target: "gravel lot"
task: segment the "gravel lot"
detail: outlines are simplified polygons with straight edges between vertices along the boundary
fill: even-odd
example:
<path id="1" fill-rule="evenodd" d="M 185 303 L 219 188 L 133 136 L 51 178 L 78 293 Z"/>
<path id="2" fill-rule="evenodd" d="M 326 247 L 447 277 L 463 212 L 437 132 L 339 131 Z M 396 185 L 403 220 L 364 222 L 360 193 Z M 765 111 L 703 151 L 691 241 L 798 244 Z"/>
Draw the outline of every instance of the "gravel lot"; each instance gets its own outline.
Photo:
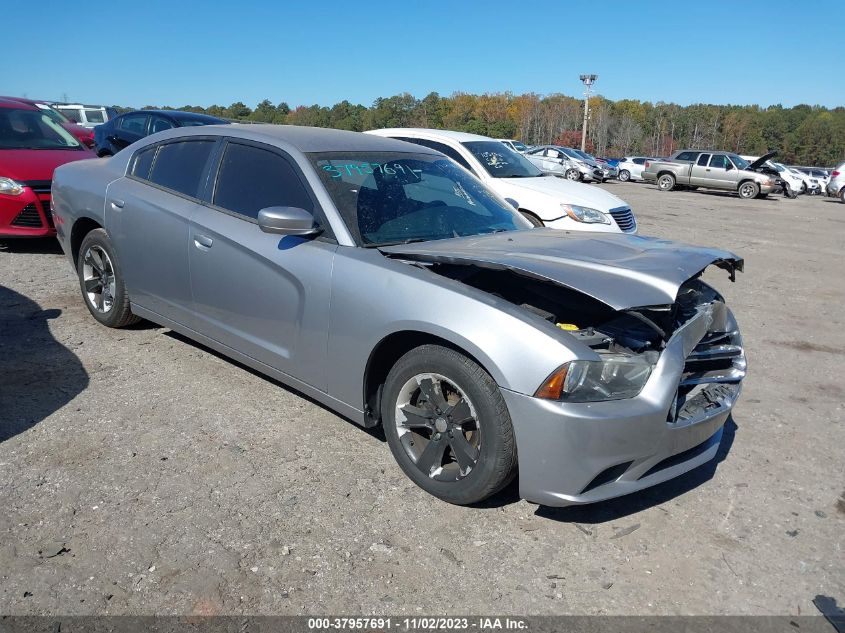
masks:
<path id="1" fill-rule="evenodd" d="M 658 193 L 651 185 L 610 182 L 603 186 L 632 203 L 643 233 L 726 248 L 746 257 L 746 270 L 733 285 L 718 269 L 707 276 L 727 297 L 744 330 L 751 371 L 716 460 L 686 476 L 636 495 L 589 507 L 554 510 L 519 501 L 514 485 L 482 508 L 454 508 L 423 493 L 401 474 L 379 432 L 367 432 L 298 394 L 150 323 L 119 331 L 101 327 L 87 314 L 71 269 L 53 240 L 0 243 L 0 614 L 97 614 L 508 613 L 531 614 L 816 614 L 812 599 L 823 594 L 845 604 L 845 430 L 843 423 L 845 340 L 845 285 L 842 253 L 845 206 L 832 199 L 810 198 L 743 201 L 730 195 L 693 192 Z"/>

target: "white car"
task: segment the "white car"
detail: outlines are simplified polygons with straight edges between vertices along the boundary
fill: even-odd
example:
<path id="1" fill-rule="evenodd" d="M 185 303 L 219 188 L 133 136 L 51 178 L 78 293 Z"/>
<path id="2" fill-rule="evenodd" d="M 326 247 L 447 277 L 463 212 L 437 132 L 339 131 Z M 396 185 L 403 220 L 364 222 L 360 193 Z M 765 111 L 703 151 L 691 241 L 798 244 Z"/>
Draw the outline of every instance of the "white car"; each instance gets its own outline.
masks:
<path id="1" fill-rule="evenodd" d="M 462 132 L 412 128 L 393 128 L 370 131 L 366 133 L 402 140 L 440 151 L 474 175 L 494 192 L 517 208 L 535 225 L 561 229 L 600 232 L 616 232 L 635 233 L 637 229 L 636 221 L 629 205 L 618 197 L 600 188 L 546 175 L 522 155 L 511 150 L 496 139 Z"/>
<path id="2" fill-rule="evenodd" d="M 827 187 L 830 181 L 830 175 L 828 171 L 820 168 L 806 168 L 801 171 L 803 171 L 812 177 L 818 180 L 820 188 L 820 194 L 825 195 Z"/>
<path id="3" fill-rule="evenodd" d="M 821 192 L 821 185 L 818 179 L 811 175 L 795 167 L 789 167 L 787 168 L 804 181 L 804 186 L 802 192 L 812 195 L 815 195 Z"/>
<path id="4" fill-rule="evenodd" d="M 829 181 L 826 187 L 827 196 L 840 197 L 841 201 L 845 203 L 845 161 L 839 165 L 831 172 Z"/>
<path id="5" fill-rule="evenodd" d="M 623 182 L 632 181 L 643 181 L 642 174 L 646 160 L 654 160 L 654 158 L 634 156 L 632 157 L 625 157 L 621 159 L 618 165 L 618 179 Z"/>
<path id="6" fill-rule="evenodd" d="M 519 141 L 512 139 L 496 139 L 511 149 L 519 153 L 525 153 L 530 147 Z"/>
<path id="7" fill-rule="evenodd" d="M 60 112 L 73 122 L 81 126 L 88 128 L 92 128 L 104 123 L 116 115 L 113 109 L 102 106 L 75 104 L 69 104 L 55 103 L 51 106 Z"/>
<path id="8" fill-rule="evenodd" d="M 780 163 L 769 161 L 769 162 L 779 173 L 780 177 L 788 183 L 793 192 L 798 193 L 804 193 L 806 189 L 804 179 L 792 170 L 784 165 Z"/>

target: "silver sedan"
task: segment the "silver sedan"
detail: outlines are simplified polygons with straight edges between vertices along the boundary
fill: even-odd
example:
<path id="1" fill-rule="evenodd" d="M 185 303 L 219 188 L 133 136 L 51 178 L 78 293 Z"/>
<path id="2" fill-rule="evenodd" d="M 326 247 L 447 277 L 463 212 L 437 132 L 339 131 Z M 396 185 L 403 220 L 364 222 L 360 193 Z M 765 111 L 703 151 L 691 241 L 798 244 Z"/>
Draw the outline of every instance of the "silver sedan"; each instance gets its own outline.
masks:
<path id="1" fill-rule="evenodd" d="M 423 489 L 450 503 L 473 504 L 501 490 L 519 471 L 519 491 L 529 501 L 557 506 L 596 501 L 632 492 L 679 475 L 713 458 L 746 371 L 738 326 L 720 294 L 698 278 L 711 263 L 734 275 L 743 261 L 731 253 L 636 236 L 534 229 L 509 204 L 439 152 L 392 139 L 324 129 L 255 125 L 174 129 L 149 136 L 109 159 L 83 161 L 57 168 L 53 185 L 54 216 L 60 242 L 78 276 L 82 297 L 92 316 L 105 326 L 122 327 L 144 318 L 172 329 L 303 392 L 363 427 L 381 426 L 400 468 Z"/>

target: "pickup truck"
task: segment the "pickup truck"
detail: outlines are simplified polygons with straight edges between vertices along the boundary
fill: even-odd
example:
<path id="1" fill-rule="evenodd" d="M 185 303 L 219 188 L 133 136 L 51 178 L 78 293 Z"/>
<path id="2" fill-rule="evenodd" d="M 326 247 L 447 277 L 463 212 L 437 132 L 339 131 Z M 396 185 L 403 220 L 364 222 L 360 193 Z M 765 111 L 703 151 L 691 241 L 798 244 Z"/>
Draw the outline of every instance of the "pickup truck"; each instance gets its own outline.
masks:
<path id="1" fill-rule="evenodd" d="M 696 150 L 683 150 L 675 153 L 667 159 L 648 160 L 641 176 L 647 182 L 656 183 L 659 191 L 669 191 L 680 187 L 718 189 L 728 191 L 736 191 L 741 198 L 749 199 L 777 192 L 783 187 L 779 180 L 769 174 L 759 171 L 763 165 L 774 153 L 767 154 L 750 163 L 734 153 L 722 151 Z"/>

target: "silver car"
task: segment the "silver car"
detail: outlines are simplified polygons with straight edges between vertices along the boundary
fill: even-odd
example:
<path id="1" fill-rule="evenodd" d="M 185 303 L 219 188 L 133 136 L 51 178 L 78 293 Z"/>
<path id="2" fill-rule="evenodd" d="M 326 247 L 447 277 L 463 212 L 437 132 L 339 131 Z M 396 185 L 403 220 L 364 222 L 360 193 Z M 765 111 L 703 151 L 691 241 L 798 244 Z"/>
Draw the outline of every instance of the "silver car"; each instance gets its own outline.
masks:
<path id="1" fill-rule="evenodd" d="M 556 506 L 592 502 L 636 491 L 679 475 L 713 458 L 745 373 L 744 352 L 736 321 L 719 293 L 698 278 L 711 263 L 734 275 L 744 263 L 731 253 L 624 234 L 591 234 L 532 227 L 515 209 L 450 160 L 434 150 L 383 137 L 324 129 L 255 125 L 171 129 L 145 138 L 109 159 L 82 161 L 56 169 L 52 199 L 59 240 L 77 273 L 84 302 L 95 319 L 108 327 L 126 326 L 141 318 L 166 326 L 294 388 L 364 427 L 381 426 L 400 468 L 423 489 L 451 503 L 476 503 L 504 488 L 519 470 L 519 491 L 526 500 Z"/>

